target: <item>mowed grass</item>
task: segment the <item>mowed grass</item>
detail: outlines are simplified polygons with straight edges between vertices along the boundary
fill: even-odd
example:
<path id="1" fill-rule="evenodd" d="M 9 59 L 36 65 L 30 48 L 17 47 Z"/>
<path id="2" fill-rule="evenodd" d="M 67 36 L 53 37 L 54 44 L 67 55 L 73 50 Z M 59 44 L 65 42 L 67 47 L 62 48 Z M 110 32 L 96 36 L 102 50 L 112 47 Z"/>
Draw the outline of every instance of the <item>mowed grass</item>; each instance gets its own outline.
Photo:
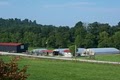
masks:
<path id="1" fill-rule="evenodd" d="M 29 65 L 29 67 L 27 73 L 31 74 L 30 75 L 27 80 L 120 80 L 120 65 L 103 64 L 88 63 L 72 61 L 57 60 L 43 59 L 28 58 L 22 57 L 20 61 L 19 62 L 20 67 L 22 67 L 24 65 Z M 12 57 L 10 56 L 0 56 L 0 58 L 4 58 L 2 59 L 8 62 Z"/>
<path id="2" fill-rule="evenodd" d="M 119 62 L 120 62 L 120 54 L 104 54 L 102 55 L 95 55 L 95 60 L 106 61 Z M 91 59 L 88 57 L 79 57 L 77 58 L 84 59 Z"/>
<path id="3" fill-rule="evenodd" d="M 120 54 L 110 54 L 108 55 L 98 55 L 96 56 L 96 60 L 109 61 L 120 62 Z"/>

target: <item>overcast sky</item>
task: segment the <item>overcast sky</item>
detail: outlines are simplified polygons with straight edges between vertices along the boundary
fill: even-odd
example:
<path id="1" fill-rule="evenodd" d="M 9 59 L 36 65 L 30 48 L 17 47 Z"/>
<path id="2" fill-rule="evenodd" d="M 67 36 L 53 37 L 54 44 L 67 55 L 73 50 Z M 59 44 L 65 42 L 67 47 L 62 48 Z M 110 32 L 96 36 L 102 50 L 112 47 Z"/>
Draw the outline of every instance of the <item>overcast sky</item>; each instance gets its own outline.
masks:
<path id="1" fill-rule="evenodd" d="M 18 18 L 23 19 L 27 18 L 31 20 L 35 20 L 40 24 L 52 25 L 61 26 L 59 25 L 66 26 L 73 26 L 79 21 L 81 21 L 87 23 L 95 22 L 95 21 L 103 23 L 108 23 L 111 25 L 117 25 L 117 24 L 120 20 L 120 0 L 0 0 L 0 17 L 3 18 L 7 19 L 10 18 Z"/>

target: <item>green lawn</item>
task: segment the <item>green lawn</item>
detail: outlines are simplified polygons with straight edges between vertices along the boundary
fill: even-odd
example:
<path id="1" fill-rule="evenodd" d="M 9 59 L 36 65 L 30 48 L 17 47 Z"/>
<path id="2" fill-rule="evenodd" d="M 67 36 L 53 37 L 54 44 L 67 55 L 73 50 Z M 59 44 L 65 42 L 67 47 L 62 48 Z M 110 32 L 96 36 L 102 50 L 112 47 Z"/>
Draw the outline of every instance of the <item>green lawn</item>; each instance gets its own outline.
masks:
<path id="1" fill-rule="evenodd" d="M 97 55 L 96 58 L 98 60 L 111 61 L 120 62 L 120 54 L 112 54 L 110 55 Z"/>
<path id="2" fill-rule="evenodd" d="M 120 62 L 120 54 L 106 54 L 102 55 L 95 55 L 95 60 L 106 61 L 107 61 Z M 77 58 L 84 59 L 89 59 L 89 57 L 79 57 Z"/>
<path id="3" fill-rule="evenodd" d="M 28 78 L 28 80 L 120 80 L 120 65 L 101 64 L 89 63 L 80 62 L 72 61 L 56 60 L 42 59 L 28 58 L 24 58 L 24 57 L 19 61 L 19 65 L 21 66 L 25 65 L 29 65 L 28 72 L 31 75 Z M 2 58 L 6 61 L 8 61 L 12 58 L 8 56 L 0 56 L 0 58 Z"/>

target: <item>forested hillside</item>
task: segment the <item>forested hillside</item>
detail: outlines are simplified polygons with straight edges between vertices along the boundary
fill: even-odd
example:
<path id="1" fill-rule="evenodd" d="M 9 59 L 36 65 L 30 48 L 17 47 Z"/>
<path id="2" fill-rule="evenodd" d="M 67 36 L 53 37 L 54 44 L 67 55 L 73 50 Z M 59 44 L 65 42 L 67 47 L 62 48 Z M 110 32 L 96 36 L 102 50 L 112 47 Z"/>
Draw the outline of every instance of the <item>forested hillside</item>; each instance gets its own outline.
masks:
<path id="1" fill-rule="evenodd" d="M 27 19 L 23 20 L 15 18 L 16 19 L 4 19 L 0 18 L 0 42 L 16 42 L 27 43 L 32 47 L 40 47 L 57 48 L 63 48 L 68 47 L 75 44 L 79 47 L 89 48 L 94 47 L 115 47 L 119 49 L 120 49 L 120 22 L 114 26 L 110 26 L 109 24 L 105 23 L 101 23 L 97 22 L 91 23 L 87 25 L 86 25 L 82 22 L 81 21 L 77 22 L 75 26 L 73 27 L 65 26 L 61 26 L 57 27 L 52 25 L 45 25 L 37 24 L 35 20 L 33 21 Z"/>

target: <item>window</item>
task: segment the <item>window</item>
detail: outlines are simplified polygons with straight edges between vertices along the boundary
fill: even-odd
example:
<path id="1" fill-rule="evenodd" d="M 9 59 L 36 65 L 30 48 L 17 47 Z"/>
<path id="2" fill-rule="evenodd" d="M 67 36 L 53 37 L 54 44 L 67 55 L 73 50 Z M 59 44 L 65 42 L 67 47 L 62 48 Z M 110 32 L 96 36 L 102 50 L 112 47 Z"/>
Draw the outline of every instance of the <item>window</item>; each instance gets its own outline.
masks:
<path id="1" fill-rule="evenodd" d="M 24 49 L 24 45 L 21 45 L 21 49 Z"/>

